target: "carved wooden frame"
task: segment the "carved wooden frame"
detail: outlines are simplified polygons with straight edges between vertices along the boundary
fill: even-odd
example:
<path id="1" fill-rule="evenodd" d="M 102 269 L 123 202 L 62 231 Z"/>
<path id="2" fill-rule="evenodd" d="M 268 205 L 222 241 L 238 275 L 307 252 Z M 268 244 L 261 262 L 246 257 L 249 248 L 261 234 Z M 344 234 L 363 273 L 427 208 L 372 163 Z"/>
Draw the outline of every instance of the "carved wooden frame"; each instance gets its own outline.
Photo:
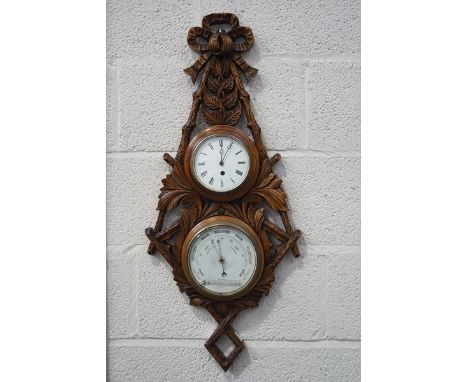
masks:
<path id="1" fill-rule="evenodd" d="M 158 251 L 172 267 L 174 278 L 180 290 L 188 295 L 191 305 L 205 307 L 219 325 L 204 345 L 226 372 L 245 346 L 244 342 L 238 337 L 231 325 L 233 321 L 242 310 L 258 306 L 260 298 L 269 293 L 275 277 L 273 271 L 289 250 L 296 257 L 300 256 L 297 244 L 301 232 L 293 229 L 289 220 L 285 192 L 281 185 L 282 181 L 272 170 L 281 157 L 278 153 L 269 158 L 261 137 L 261 130 L 255 119 L 250 102 L 250 96 L 243 86 L 240 73 L 248 80 L 257 73 L 257 69 L 251 67 L 239 56 L 253 47 L 254 37 L 250 28 L 240 26 L 236 16 L 228 13 L 217 13 L 204 16 L 201 27 L 192 27 L 188 33 L 187 41 L 193 51 L 201 54 L 192 66 L 184 70 L 191 78 L 194 84 L 199 77 L 199 85 L 193 96 L 193 101 L 188 120 L 182 129 L 181 141 L 175 158 L 166 153 L 163 159 L 173 168 L 163 181 L 157 209 L 159 213 L 155 226 L 144 230 L 150 242 L 148 253 L 154 256 Z M 209 218 L 215 216 L 229 216 L 239 219 L 252 228 L 262 244 L 264 256 L 264 266 L 258 281 L 246 294 L 227 301 L 216 300 L 202 293 L 193 286 L 183 269 L 182 255 L 185 240 L 194 227 Z M 251 133 L 256 151 L 258 174 L 254 182 L 237 194 L 226 198 L 215 198 L 203 189 L 195 186 L 187 167 L 187 154 L 199 111 L 209 126 L 237 126 L 241 116 L 244 112 L 247 127 Z M 227 335 L 236 347 L 226 357 L 215 344 L 223 335 Z M 265 209 L 278 213 L 283 224 L 283 228 L 265 218 Z M 168 213 L 177 210 L 180 217 L 170 225 L 163 224 Z M 214 30 L 215 25 L 230 25 L 230 31 Z"/>

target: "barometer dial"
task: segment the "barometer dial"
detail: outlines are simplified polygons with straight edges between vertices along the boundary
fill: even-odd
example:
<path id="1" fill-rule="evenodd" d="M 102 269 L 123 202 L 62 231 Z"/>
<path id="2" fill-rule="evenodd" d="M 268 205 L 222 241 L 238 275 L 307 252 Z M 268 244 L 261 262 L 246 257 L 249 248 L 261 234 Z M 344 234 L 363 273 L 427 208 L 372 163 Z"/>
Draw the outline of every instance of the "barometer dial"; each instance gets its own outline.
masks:
<path id="1" fill-rule="evenodd" d="M 213 298 L 225 299 L 238 297 L 248 292 L 257 282 L 263 267 L 263 253 L 260 242 L 256 234 L 248 225 L 237 219 L 225 216 L 218 216 L 207 219 L 195 227 L 188 236 L 184 244 L 183 255 L 183 265 L 186 276 L 192 280 L 198 291 Z"/>

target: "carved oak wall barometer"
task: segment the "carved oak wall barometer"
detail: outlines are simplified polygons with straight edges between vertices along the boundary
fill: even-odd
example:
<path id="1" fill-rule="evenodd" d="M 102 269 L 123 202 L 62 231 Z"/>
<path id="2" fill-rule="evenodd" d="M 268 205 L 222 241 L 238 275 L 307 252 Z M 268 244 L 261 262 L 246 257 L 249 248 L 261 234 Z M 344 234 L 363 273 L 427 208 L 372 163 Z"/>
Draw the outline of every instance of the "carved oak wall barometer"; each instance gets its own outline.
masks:
<path id="1" fill-rule="evenodd" d="M 260 298 L 270 292 L 274 278 L 274 270 L 289 249 L 296 258 L 300 254 L 296 243 L 301 232 L 292 229 L 287 212 L 286 195 L 281 185 L 282 180 L 271 171 L 280 158 L 279 153 L 269 158 L 262 141 L 260 129 L 254 117 L 249 98 L 241 79 L 242 74 L 247 80 L 258 72 L 241 58 L 240 54 L 249 50 L 255 41 L 250 28 L 240 27 L 237 17 L 231 13 L 209 14 L 203 18 L 202 26 L 189 29 L 187 40 L 192 50 L 201 54 L 196 62 L 185 70 L 195 84 L 199 78 L 198 88 L 193 95 L 193 102 L 188 120 L 182 129 L 181 141 L 175 159 L 166 153 L 163 158 L 173 168 L 163 181 L 157 209 L 159 213 L 155 227 L 147 228 L 145 232 L 150 241 L 148 253 L 154 256 L 158 251 L 173 268 L 174 278 L 181 292 L 187 293 L 192 305 L 206 308 L 219 325 L 204 345 L 223 369 L 227 370 L 245 346 L 232 327 L 232 322 L 241 311 L 258 306 Z M 226 357 L 215 344 L 225 333 L 236 347 Z M 283 228 L 265 218 L 265 209 L 280 215 Z M 209 126 L 194 135 L 199 112 Z M 171 210 L 180 216 L 174 223 L 166 224 L 165 219 Z M 245 115 L 246 132 L 240 129 L 241 114 Z"/>

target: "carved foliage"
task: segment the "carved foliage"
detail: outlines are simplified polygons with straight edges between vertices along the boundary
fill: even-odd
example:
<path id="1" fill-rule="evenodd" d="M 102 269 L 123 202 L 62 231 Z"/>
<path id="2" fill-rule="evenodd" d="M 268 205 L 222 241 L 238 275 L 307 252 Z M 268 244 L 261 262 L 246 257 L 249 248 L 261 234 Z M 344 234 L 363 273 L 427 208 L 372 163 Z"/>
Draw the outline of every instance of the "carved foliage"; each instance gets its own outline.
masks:
<path id="1" fill-rule="evenodd" d="M 238 121 L 241 115 L 241 106 L 239 101 L 238 90 L 234 85 L 234 81 L 231 72 L 231 67 L 229 62 L 230 58 L 222 58 L 212 57 L 213 62 L 208 80 L 208 89 L 203 98 L 202 114 L 207 123 L 211 125 L 235 125 Z"/>
<path id="2" fill-rule="evenodd" d="M 259 174 L 257 183 L 253 189 L 245 196 L 245 200 L 254 200 L 256 196 L 261 197 L 273 210 L 280 211 L 287 211 L 288 209 L 286 201 L 287 196 L 283 188 L 281 187 L 282 181 L 277 175 L 272 172 L 271 164 L 268 159 L 264 159 L 262 163 L 260 174 Z"/>
<path id="3" fill-rule="evenodd" d="M 182 202 L 187 202 L 193 205 L 193 206 L 197 211 L 201 211 L 202 207 L 202 201 L 200 196 L 191 189 L 188 185 L 189 184 L 184 173 L 182 164 L 179 162 L 175 162 L 173 171 L 162 180 L 163 186 L 159 195 L 158 210 L 165 210 L 170 211 L 180 204 Z"/>

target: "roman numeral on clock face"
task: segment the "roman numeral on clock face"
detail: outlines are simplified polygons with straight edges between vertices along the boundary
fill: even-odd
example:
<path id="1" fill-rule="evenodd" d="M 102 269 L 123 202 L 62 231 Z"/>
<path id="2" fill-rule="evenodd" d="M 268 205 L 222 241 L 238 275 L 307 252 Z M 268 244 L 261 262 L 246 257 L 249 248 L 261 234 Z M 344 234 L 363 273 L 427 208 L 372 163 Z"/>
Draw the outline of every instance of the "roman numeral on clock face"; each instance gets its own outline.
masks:
<path id="1" fill-rule="evenodd" d="M 238 164 L 245 164 L 245 161 L 239 161 Z"/>
<path id="2" fill-rule="evenodd" d="M 200 165 L 198 166 L 205 166 L 206 162 L 201 162 L 196 164 Z"/>
<path id="3" fill-rule="evenodd" d="M 214 147 L 211 142 L 209 143 L 208 144 L 208 145 L 213 151 Z"/>
<path id="4" fill-rule="evenodd" d="M 243 172 L 238 170 L 236 170 L 236 174 L 237 174 L 241 176 L 242 176 Z"/>
<path id="5" fill-rule="evenodd" d="M 207 175 L 207 171 L 203 171 L 201 174 L 202 178 L 203 177 Z"/>
<path id="6" fill-rule="evenodd" d="M 214 179 L 212 176 L 209 182 L 210 185 L 212 185 L 214 181 Z"/>

